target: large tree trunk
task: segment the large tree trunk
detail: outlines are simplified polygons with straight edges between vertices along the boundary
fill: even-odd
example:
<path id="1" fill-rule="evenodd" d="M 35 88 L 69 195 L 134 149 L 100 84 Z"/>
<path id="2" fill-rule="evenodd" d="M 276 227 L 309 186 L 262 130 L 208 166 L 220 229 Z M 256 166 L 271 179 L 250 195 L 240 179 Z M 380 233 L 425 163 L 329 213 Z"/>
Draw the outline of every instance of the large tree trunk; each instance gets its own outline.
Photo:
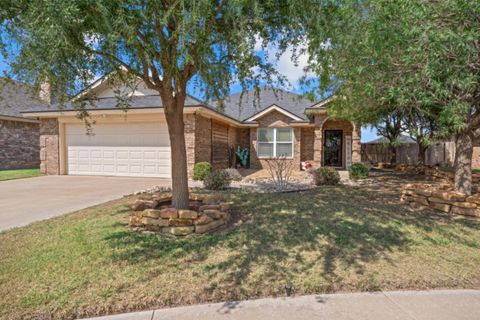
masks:
<path id="1" fill-rule="evenodd" d="M 397 151 L 395 146 L 390 146 L 389 149 L 390 147 L 390 152 L 391 156 L 390 160 L 390 164 L 395 165 L 397 161 Z"/>
<path id="2" fill-rule="evenodd" d="M 429 148 L 419 143 L 418 146 L 418 164 L 425 165 L 426 161 L 426 150 Z"/>
<path id="3" fill-rule="evenodd" d="M 465 194 L 470 195 L 472 190 L 472 165 L 473 143 L 473 138 L 470 134 L 466 133 L 461 133 L 456 136 L 456 141 L 455 164 L 455 171 L 454 182 L 455 190 L 461 192 Z"/>
<path id="4" fill-rule="evenodd" d="M 172 205 L 178 209 L 188 209 L 189 205 L 188 177 L 187 166 L 187 159 L 183 115 L 183 106 L 167 107 L 165 109 L 171 147 L 172 177 Z"/>

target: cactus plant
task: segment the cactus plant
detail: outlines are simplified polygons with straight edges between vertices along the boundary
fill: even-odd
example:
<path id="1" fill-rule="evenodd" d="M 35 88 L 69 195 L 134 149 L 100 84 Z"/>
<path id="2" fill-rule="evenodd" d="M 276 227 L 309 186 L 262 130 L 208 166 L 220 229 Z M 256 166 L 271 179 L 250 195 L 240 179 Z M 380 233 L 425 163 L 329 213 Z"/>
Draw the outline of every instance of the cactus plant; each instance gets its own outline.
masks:
<path id="1" fill-rule="evenodd" d="M 237 147 L 236 154 L 240 160 L 240 162 L 243 167 L 247 167 L 248 163 L 249 155 L 249 149 L 247 148 L 240 149 L 242 148 L 238 145 Z"/>

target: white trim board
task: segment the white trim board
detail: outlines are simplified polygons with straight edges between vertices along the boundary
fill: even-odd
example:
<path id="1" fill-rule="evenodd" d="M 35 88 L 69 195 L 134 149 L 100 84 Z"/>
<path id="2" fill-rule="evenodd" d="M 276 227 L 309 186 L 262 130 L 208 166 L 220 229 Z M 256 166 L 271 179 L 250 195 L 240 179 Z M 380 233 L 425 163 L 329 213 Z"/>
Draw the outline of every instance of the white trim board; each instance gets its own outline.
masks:
<path id="1" fill-rule="evenodd" d="M 303 121 L 305 120 L 288 111 L 274 104 L 249 118 L 243 121 L 247 122 L 250 121 L 254 121 L 259 118 L 273 111 L 276 111 L 281 113 L 297 121 Z"/>

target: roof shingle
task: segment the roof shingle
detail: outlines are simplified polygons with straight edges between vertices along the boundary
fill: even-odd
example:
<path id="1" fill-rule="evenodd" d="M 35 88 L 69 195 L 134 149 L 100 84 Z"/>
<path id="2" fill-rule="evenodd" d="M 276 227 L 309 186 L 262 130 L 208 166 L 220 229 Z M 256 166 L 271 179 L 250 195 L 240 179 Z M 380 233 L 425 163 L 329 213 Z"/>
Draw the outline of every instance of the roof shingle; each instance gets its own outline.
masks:
<path id="1" fill-rule="evenodd" d="M 256 94 L 254 89 L 241 93 L 234 94 L 227 97 L 223 100 L 216 101 L 211 103 L 219 111 L 242 122 L 272 105 L 276 105 L 292 113 L 301 118 L 306 120 L 307 118 L 304 113 L 305 109 L 313 104 L 313 102 L 297 94 L 279 89 L 264 88 L 259 88 L 258 95 Z"/>
<path id="2" fill-rule="evenodd" d="M 6 78 L 0 78 L 0 116 L 5 116 L 23 118 L 21 112 L 28 111 L 35 111 L 46 110 L 49 105 L 41 101 L 36 95 L 33 90 L 29 85 Z"/>

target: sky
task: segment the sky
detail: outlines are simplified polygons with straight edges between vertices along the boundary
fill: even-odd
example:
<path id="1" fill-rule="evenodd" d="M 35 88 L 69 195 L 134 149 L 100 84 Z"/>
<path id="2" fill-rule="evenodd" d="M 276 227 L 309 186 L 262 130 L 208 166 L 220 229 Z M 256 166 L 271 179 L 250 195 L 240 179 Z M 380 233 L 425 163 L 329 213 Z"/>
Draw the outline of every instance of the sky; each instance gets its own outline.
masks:
<path id="1" fill-rule="evenodd" d="M 276 64 L 277 70 L 287 78 L 290 84 L 286 89 L 299 94 L 303 94 L 302 88 L 299 84 L 300 77 L 305 76 L 304 69 L 308 62 L 308 57 L 306 54 L 299 56 L 296 63 L 292 62 L 291 56 L 293 51 L 287 50 L 284 54 L 279 57 L 278 61 L 271 60 L 271 62 Z M 361 142 L 367 142 L 378 138 L 378 136 L 375 129 L 371 127 L 362 128 Z M 5 71 L 8 70 L 8 64 L 4 61 L 2 56 L 0 54 L 0 76 L 3 76 Z M 236 93 L 241 91 L 241 87 L 238 85 L 233 85 L 230 89 L 230 94 Z M 268 51 L 268 56 L 275 57 L 275 48 L 267 48 L 263 50 Z M 262 50 L 259 46 L 256 50 Z M 308 74 L 306 76 L 312 76 L 314 75 Z"/>

